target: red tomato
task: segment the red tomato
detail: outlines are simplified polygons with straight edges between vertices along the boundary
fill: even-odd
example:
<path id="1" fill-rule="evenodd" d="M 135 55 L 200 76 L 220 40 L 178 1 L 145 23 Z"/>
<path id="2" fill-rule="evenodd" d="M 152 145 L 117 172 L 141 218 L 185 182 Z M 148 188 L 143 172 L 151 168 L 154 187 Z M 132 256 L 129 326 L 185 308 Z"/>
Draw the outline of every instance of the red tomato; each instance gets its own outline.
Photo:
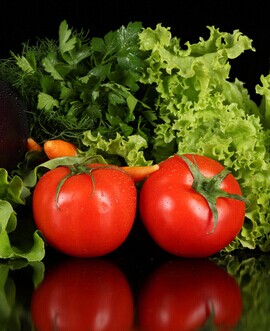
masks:
<path id="1" fill-rule="evenodd" d="M 142 331 L 177 331 L 193 331 L 197 330 L 212 319 L 212 323 L 220 330 L 227 330 L 236 325 L 240 318 L 242 313 L 242 298 L 241 291 L 235 279 L 222 269 L 210 261 L 202 259 L 194 259 L 190 260 L 180 260 L 170 261 L 162 265 L 156 269 L 142 288 L 139 296 L 138 305 L 138 321 Z"/>
<path id="2" fill-rule="evenodd" d="M 132 291 L 123 272 L 114 264 L 108 261 L 96 259 L 79 259 L 69 259 L 48 269 L 44 279 L 40 286 L 33 292 L 31 303 L 31 314 L 33 323 L 38 331 L 84 331 L 88 330 L 95 331 L 129 331 L 133 325 L 134 315 L 134 305 Z"/>
<path id="3" fill-rule="evenodd" d="M 194 178 L 186 162 L 180 156 L 176 155 L 160 163 L 160 169 L 149 176 L 142 186 L 139 205 L 141 218 L 146 228 L 156 243 L 166 251 L 179 256 L 188 257 L 206 257 L 218 252 L 229 244 L 239 233 L 243 224 L 245 216 L 245 203 L 236 199 L 219 197 L 216 202 L 218 217 L 216 226 L 214 229 L 214 217 L 205 197 L 192 188 Z M 194 157 L 198 167 L 202 174 L 208 178 L 214 176 L 223 170 L 224 168 L 219 162 L 207 157 L 195 155 L 186 155 L 192 162 Z M 237 181 L 233 175 L 229 173 L 221 183 L 221 189 L 232 194 L 242 195 L 240 187 Z"/>
<path id="4" fill-rule="evenodd" d="M 93 165 L 90 167 L 98 167 L 90 174 L 82 173 L 73 175 L 65 180 L 57 197 L 58 185 L 70 172 L 69 168 L 63 166 L 49 171 L 41 177 L 34 190 L 33 195 L 33 216 L 37 227 L 43 234 L 47 241 L 51 246 L 68 255 L 80 257 L 94 257 L 103 255 L 111 252 L 120 246 L 126 239 L 133 225 L 136 212 L 137 191 L 134 183 L 130 176 L 119 170 L 97 165 Z"/>

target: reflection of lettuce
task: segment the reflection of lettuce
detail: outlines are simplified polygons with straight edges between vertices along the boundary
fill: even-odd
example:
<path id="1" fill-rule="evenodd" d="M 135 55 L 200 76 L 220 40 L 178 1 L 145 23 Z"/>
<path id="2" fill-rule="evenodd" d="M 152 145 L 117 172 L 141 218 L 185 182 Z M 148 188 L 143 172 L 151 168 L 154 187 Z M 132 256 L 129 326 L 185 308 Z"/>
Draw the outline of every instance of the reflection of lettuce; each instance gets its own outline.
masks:
<path id="1" fill-rule="evenodd" d="M 44 264 L 40 262 L 27 263 L 26 260 L 17 260 L 12 263 L 7 264 L 7 263 L 0 264 L 0 321 L 1 331 L 9 330 L 16 331 L 23 330 L 26 326 L 28 330 L 32 330 L 32 325 L 29 306 L 26 305 L 27 299 L 24 294 L 22 299 L 22 293 L 20 293 L 20 298 L 17 294 L 16 284 L 13 278 L 13 273 L 19 272 L 21 270 L 25 271 L 30 268 L 32 269 L 32 288 L 36 288 L 40 283 L 43 279 L 44 275 Z M 25 288 L 28 291 L 28 289 L 25 283 L 23 284 Z M 28 283 L 29 277 L 28 276 L 27 281 Z M 25 294 L 28 295 L 28 292 Z"/>
<path id="2" fill-rule="evenodd" d="M 222 259 L 216 260 L 215 262 L 226 269 L 228 273 L 232 275 L 241 287 L 243 302 L 243 311 L 242 316 L 237 326 L 234 330 L 237 331 L 252 331 L 256 330 L 260 331 L 269 330 L 270 324 L 269 308 L 270 296 L 270 284 L 269 280 L 270 274 L 270 257 L 266 255 L 247 257 L 227 255 Z"/>

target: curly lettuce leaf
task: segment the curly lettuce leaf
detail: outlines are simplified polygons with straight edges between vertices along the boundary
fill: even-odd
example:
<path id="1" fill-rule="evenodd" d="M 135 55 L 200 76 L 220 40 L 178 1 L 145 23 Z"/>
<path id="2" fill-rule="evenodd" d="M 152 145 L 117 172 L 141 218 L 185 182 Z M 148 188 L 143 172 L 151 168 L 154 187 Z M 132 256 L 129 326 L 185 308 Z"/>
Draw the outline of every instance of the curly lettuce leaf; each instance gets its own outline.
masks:
<path id="1" fill-rule="evenodd" d="M 30 262 L 40 261 L 44 258 L 45 254 L 44 241 L 37 230 L 33 234 L 32 243 L 29 247 L 29 240 L 25 241 L 21 238 L 21 246 L 15 246 L 11 243 L 9 235 L 6 230 L 0 233 L 0 257 L 3 259 L 16 259 L 21 258 L 25 259 Z"/>
<path id="2" fill-rule="evenodd" d="M 9 175 L 6 169 L 2 168 L 0 168 L 0 199 L 4 199 L 9 202 L 13 205 L 18 205 L 23 204 L 25 203 L 25 199 L 30 195 L 30 192 L 28 188 L 24 186 L 24 185 L 20 177 L 15 175 L 13 177 Z"/>
<path id="3" fill-rule="evenodd" d="M 255 88 L 256 89 L 256 93 L 262 96 L 262 101 L 260 107 L 261 114 L 262 121 L 266 129 L 270 129 L 270 74 L 266 76 L 262 75 L 261 78 L 261 85 L 257 84 Z"/>
<path id="4" fill-rule="evenodd" d="M 210 35 L 207 40 L 202 39 L 196 44 L 185 43 L 185 49 L 181 48 L 180 41 L 171 35 L 169 28 L 165 28 L 158 24 L 155 30 L 148 28 L 143 30 L 140 35 L 140 47 L 149 53 L 147 70 L 141 80 L 145 84 L 153 84 L 158 92 L 159 98 L 155 101 L 161 122 L 154 128 L 153 143 L 153 156 L 158 161 L 171 155 L 172 150 L 176 153 L 196 153 L 208 156 L 221 162 L 233 173 L 240 183 L 243 194 L 249 201 L 245 223 L 240 234 L 225 250 L 229 251 L 243 247 L 253 249 L 258 246 L 264 251 L 270 251 L 270 223 L 269 208 L 270 194 L 269 181 L 270 177 L 269 148 L 269 132 L 265 130 L 261 121 L 259 108 L 251 99 L 243 83 L 236 78 L 232 83 L 229 79 L 230 75 L 230 60 L 235 58 L 245 51 L 250 50 L 254 51 L 251 40 L 235 29 L 232 34 L 220 31 L 213 27 L 209 27 Z"/>
<path id="5" fill-rule="evenodd" d="M 44 249 L 44 242 L 43 240 L 35 229 L 31 230 L 32 235 L 31 239 L 24 237 L 23 232 L 19 232 L 20 239 L 15 245 L 12 239 L 15 232 L 18 233 L 18 222 L 17 218 L 16 207 L 25 205 L 26 199 L 30 194 L 29 188 L 25 186 L 22 179 L 16 175 L 12 177 L 8 175 L 8 172 L 2 168 L 0 170 L 0 259 L 15 259 L 22 258 L 32 262 L 42 260 L 45 254 Z"/>
<path id="6" fill-rule="evenodd" d="M 111 163 L 121 164 L 121 159 L 125 160 L 126 164 L 131 165 L 146 165 L 151 164 L 151 161 L 147 161 L 145 158 L 144 151 L 147 147 L 147 142 L 142 136 L 138 135 L 131 135 L 126 138 L 117 133 L 115 139 L 106 140 L 99 132 L 95 137 L 90 130 L 84 133 L 82 141 L 84 145 L 88 147 L 87 154 L 94 155 L 98 154 L 103 156 L 107 160 L 111 160 Z"/>

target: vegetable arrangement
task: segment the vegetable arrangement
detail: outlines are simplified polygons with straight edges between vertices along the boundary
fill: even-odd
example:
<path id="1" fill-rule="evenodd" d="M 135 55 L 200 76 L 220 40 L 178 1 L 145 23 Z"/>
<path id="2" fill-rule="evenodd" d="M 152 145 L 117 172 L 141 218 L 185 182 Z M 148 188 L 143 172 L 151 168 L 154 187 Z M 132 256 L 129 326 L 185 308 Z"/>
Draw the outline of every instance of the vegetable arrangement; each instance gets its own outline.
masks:
<path id="1" fill-rule="evenodd" d="M 128 180 L 127 169 L 152 169 L 153 174 L 147 173 L 135 181 L 142 186 L 142 199 L 146 185 L 152 186 L 151 179 L 162 174 L 161 163 L 175 155 L 191 154 L 215 160 L 231 172 L 219 185 L 233 177 L 241 187 L 231 191 L 228 184 L 228 193 L 244 196 L 248 203 L 245 209 L 245 202 L 229 198 L 217 198 L 217 207 L 226 200 L 225 212 L 230 211 L 235 217 L 235 227 L 221 246 L 209 250 L 209 255 L 224 247 L 226 251 L 246 248 L 270 251 L 269 203 L 270 193 L 269 189 L 270 169 L 269 165 L 270 99 L 270 76 L 261 76 L 261 85 L 256 85 L 256 92 L 263 98 L 259 106 L 250 97 L 243 83 L 237 79 L 230 81 L 230 62 L 246 50 L 255 51 L 249 38 L 236 29 L 233 33 L 220 32 L 216 27 L 208 27 L 210 35 L 206 41 L 201 37 L 198 43 L 181 45 L 180 39 L 172 36 L 170 30 L 158 23 L 155 29 L 143 27 L 140 22 L 131 23 L 107 34 L 102 38 L 91 37 L 87 34 L 69 28 L 65 20 L 59 26 L 59 40 L 41 40 L 35 45 L 23 44 L 22 54 L 11 53 L 11 57 L 0 61 L 0 79 L 6 81 L 18 91 L 26 107 L 30 127 L 29 135 L 34 141 L 28 141 L 29 150 L 24 161 L 11 171 L 0 169 L 1 234 L 0 257 L 5 258 L 20 257 L 38 259 L 44 254 L 43 240 L 38 230 L 34 232 L 32 246 L 28 243 L 26 251 L 13 246 L 11 233 L 16 232 L 17 220 L 15 209 L 18 204 L 24 205 L 32 198 L 36 200 L 32 192 L 38 187 L 44 173 L 52 171 L 67 173 L 68 169 L 84 159 L 99 156 L 104 164 L 121 168 L 115 171 Z M 46 147 L 50 141 L 63 141 L 73 146 L 73 154 L 50 156 L 46 155 Z M 219 215 L 216 220 L 208 203 L 207 219 L 213 230 L 209 236 L 219 230 Z M 59 193 L 55 194 L 57 181 L 51 188 L 51 204 L 73 177 L 66 179 Z M 88 192 L 95 192 L 93 188 L 94 181 L 88 178 L 90 184 Z M 217 175 L 208 170 L 204 177 Z M 238 212 L 232 211 L 231 205 L 236 205 Z M 93 172 L 104 171 L 113 171 L 105 168 Z M 142 210 L 142 219 L 148 218 Z M 68 168 L 57 169 L 60 165 Z M 153 205 L 152 212 L 157 212 Z"/>

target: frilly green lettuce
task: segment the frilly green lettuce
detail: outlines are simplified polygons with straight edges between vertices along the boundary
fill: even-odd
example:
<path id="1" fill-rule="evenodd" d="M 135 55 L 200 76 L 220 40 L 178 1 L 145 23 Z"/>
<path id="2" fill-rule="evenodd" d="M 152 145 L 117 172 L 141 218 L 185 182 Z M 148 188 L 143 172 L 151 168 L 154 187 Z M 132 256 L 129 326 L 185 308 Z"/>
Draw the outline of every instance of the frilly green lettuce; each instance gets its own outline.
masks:
<path id="1" fill-rule="evenodd" d="M 260 115 L 263 123 L 266 129 L 270 129 L 270 74 L 266 76 L 261 75 L 261 85 L 256 85 L 256 92 L 260 95 L 262 96 L 262 101 L 260 107 Z M 268 145 L 270 144 L 269 142 Z"/>
<path id="2" fill-rule="evenodd" d="M 146 161 L 143 151 L 148 146 L 146 141 L 143 137 L 138 134 L 130 136 L 126 138 L 117 133 L 115 139 L 106 140 L 99 132 L 95 137 L 91 131 L 86 131 L 82 140 L 83 144 L 89 148 L 87 152 L 91 155 L 99 154 L 105 157 L 108 162 L 118 164 L 119 160 L 115 158 L 115 156 L 120 157 L 125 160 L 126 163 L 130 165 L 147 165 L 151 164 L 151 161 Z"/>
<path id="3" fill-rule="evenodd" d="M 153 155 L 158 162 L 171 155 L 172 150 L 176 153 L 196 153 L 214 158 L 222 163 L 233 173 L 240 183 L 243 194 L 249 201 L 246 214 L 246 219 L 240 235 L 225 249 L 229 251 L 244 247 L 252 249 L 258 247 L 263 251 L 270 251 L 270 227 L 269 204 L 270 196 L 269 133 L 263 126 L 259 108 L 251 99 L 243 83 L 237 79 L 230 81 L 230 61 L 246 50 L 253 50 L 252 41 L 237 30 L 231 34 L 222 32 L 213 27 L 209 27 L 210 35 L 208 40 L 201 39 L 197 44 L 185 43 L 185 49 L 181 47 L 179 39 L 172 37 L 170 31 L 159 24 L 155 30 L 148 28 L 143 30 L 140 35 L 140 48 L 149 53 L 147 70 L 141 80 L 145 84 L 151 84 L 155 86 L 159 96 L 156 100 L 156 107 L 160 121 L 154 129 L 153 142 Z M 270 101 L 269 84 L 270 80 L 267 80 L 267 87 L 265 80 L 263 88 L 257 90 L 265 95 L 266 105 Z"/>
<path id="4" fill-rule="evenodd" d="M 25 259 L 31 262 L 36 261 L 40 261 L 44 258 L 45 252 L 44 241 L 41 237 L 36 229 L 31 229 L 27 235 L 25 229 L 29 230 L 29 222 L 25 220 L 22 230 L 18 224 L 17 212 L 15 211 L 16 207 L 25 205 L 27 197 L 30 195 L 30 190 L 24 184 L 22 179 L 18 176 L 11 177 L 5 169 L 0 168 L 0 243 L 1 241 L 0 250 L 0 259 Z M 30 238 L 28 237 L 30 232 Z"/>

